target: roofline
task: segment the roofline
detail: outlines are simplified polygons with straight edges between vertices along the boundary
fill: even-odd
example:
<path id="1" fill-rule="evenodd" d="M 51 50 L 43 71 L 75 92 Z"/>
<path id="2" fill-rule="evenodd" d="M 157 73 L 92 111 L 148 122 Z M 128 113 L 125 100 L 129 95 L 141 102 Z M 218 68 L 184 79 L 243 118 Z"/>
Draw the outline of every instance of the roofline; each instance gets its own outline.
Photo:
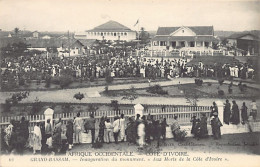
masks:
<path id="1" fill-rule="evenodd" d="M 237 39 L 243 37 L 247 35 L 249 35 L 253 36 L 257 38 L 256 41 L 259 37 L 255 35 L 250 33 L 245 33 L 247 34 L 240 34 L 242 35 L 236 38 L 229 37 L 235 34 L 233 34 L 226 38 L 227 39 Z"/>

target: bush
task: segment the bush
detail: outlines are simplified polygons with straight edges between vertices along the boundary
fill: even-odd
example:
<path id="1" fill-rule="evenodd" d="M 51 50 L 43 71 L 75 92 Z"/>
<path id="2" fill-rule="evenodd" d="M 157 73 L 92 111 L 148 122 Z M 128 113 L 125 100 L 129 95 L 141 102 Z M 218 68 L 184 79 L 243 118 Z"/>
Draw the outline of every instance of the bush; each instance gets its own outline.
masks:
<path id="1" fill-rule="evenodd" d="M 84 98 L 84 94 L 81 94 L 80 92 L 76 94 L 75 93 L 74 98 L 77 98 L 75 99 L 80 100 Z"/>
<path id="2" fill-rule="evenodd" d="M 92 75 L 90 78 L 90 82 L 94 82 L 94 77 Z"/>
<path id="3" fill-rule="evenodd" d="M 247 85 L 245 84 L 240 83 L 239 85 L 238 83 L 238 86 L 241 92 L 245 92 L 247 89 Z"/>
<path id="4" fill-rule="evenodd" d="M 25 85 L 25 79 L 23 78 L 19 78 L 19 86 L 21 86 Z"/>
<path id="5" fill-rule="evenodd" d="M 58 77 L 54 77 L 51 79 L 51 83 L 58 85 L 60 84 L 60 78 Z"/>
<path id="6" fill-rule="evenodd" d="M 229 94 L 232 94 L 233 91 L 231 87 L 229 87 L 228 90 Z"/>
<path id="7" fill-rule="evenodd" d="M 222 90 L 218 90 L 218 95 L 223 96 L 224 95 L 224 91 Z"/>
<path id="8" fill-rule="evenodd" d="M 29 114 L 33 115 L 38 113 L 39 111 L 40 113 L 41 108 L 42 110 L 43 105 L 38 99 L 36 96 L 35 103 L 34 101 L 31 111 L 31 113 Z"/>
<path id="9" fill-rule="evenodd" d="M 68 86 L 73 82 L 73 78 L 71 76 L 63 75 L 65 76 L 61 76 L 59 79 L 59 82 L 60 86 L 62 89 Z"/>
<path id="10" fill-rule="evenodd" d="M 223 85 L 224 81 L 224 79 L 220 78 L 222 79 L 218 79 L 219 84 L 222 85 Z"/>
<path id="11" fill-rule="evenodd" d="M 208 86 L 212 86 L 212 83 L 208 83 Z"/>
<path id="12" fill-rule="evenodd" d="M 195 79 L 195 84 L 198 86 L 202 86 L 203 82 L 203 80 L 201 79 L 197 79 L 199 78 Z"/>
<path id="13" fill-rule="evenodd" d="M 105 80 L 107 81 L 105 82 L 109 84 L 113 82 L 113 77 L 109 76 L 106 76 Z"/>
<path id="14" fill-rule="evenodd" d="M 168 91 L 163 90 L 161 86 L 157 84 L 157 85 L 152 86 L 148 87 L 147 92 L 154 94 L 158 94 L 163 95 L 168 94 Z"/>
<path id="15" fill-rule="evenodd" d="M 47 75 L 45 81 L 46 82 L 45 87 L 48 88 L 50 87 L 51 81 L 51 76 Z"/>
<path id="16" fill-rule="evenodd" d="M 104 90 L 105 88 L 104 92 L 107 93 L 108 93 L 109 89 L 108 85 L 107 87 L 106 85 L 105 87 Z"/>

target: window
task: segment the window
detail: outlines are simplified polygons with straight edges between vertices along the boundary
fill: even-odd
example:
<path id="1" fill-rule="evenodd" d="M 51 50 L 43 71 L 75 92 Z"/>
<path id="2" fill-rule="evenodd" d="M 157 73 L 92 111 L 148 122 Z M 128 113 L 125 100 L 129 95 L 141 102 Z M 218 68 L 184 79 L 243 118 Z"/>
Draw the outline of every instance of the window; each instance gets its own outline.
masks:
<path id="1" fill-rule="evenodd" d="M 103 33 L 101 31 L 101 36 L 103 36 Z"/>
<path id="2" fill-rule="evenodd" d="M 193 41 L 190 42 L 190 47 L 195 47 L 195 42 Z"/>
<path id="3" fill-rule="evenodd" d="M 182 30 L 182 33 L 184 33 L 184 30 Z"/>
<path id="4" fill-rule="evenodd" d="M 93 34 L 96 35 L 96 32 Z"/>
<path id="5" fill-rule="evenodd" d="M 116 33 L 114 33 L 114 36 L 116 36 Z"/>
<path id="6" fill-rule="evenodd" d="M 124 33 L 126 37 L 127 35 L 126 31 L 125 33 Z"/>
<path id="7" fill-rule="evenodd" d="M 176 42 L 174 40 L 172 43 L 172 47 L 176 47 Z"/>
<path id="8" fill-rule="evenodd" d="M 160 41 L 160 46 L 166 46 L 166 41 Z"/>
<path id="9" fill-rule="evenodd" d="M 181 41 L 181 47 L 185 47 L 185 41 Z"/>
<path id="10" fill-rule="evenodd" d="M 153 44 L 153 46 L 158 46 L 158 41 L 154 41 Z"/>

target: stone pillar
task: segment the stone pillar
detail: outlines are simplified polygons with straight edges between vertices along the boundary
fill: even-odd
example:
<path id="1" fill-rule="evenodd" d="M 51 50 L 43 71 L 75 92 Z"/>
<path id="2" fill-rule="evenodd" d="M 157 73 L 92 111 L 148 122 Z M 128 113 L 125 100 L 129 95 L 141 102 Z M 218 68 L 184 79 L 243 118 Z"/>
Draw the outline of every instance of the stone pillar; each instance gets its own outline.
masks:
<path id="1" fill-rule="evenodd" d="M 223 117 L 224 113 L 224 105 L 222 101 L 216 101 L 216 104 L 218 108 L 218 115 L 219 119 L 222 123 L 222 125 L 224 121 Z"/>
<path id="2" fill-rule="evenodd" d="M 45 129 L 46 127 L 48 118 L 49 120 L 50 118 L 50 122 L 53 128 L 53 120 L 54 110 L 50 108 L 48 108 L 44 111 L 45 119 Z"/>
<path id="3" fill-rule="evenodd" d="M 134 107 L 135 114 L 135 118 L 136 120 L 136 115 L 139 114 L 140 114 L 140 117 L 142 117 L 144 113 L 144 107 L 140 104 L 136 104 Z"/>

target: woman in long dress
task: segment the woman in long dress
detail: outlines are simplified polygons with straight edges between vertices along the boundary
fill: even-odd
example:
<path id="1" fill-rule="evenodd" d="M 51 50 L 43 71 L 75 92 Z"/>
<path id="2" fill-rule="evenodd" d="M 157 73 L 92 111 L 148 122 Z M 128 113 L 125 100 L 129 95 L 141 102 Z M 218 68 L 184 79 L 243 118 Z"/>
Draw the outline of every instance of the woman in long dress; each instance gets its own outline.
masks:
<path id="1" fill-rule="evenodd" d="M 231 107 L 231 103 L 230 105 L 229 100 L 226 100 L 226 103 L 224 109 L 224 123 L 229 125 L 230 121 L 231 109 L 230 111 Z"/>
<path id="2" fill-rule="evenodd" d="M 100 121 L 99 128 L 99 133 L 98 137 L 100 142 L 103 143 L 104 143 L 104 137 L 105 123 L 105 118 L 103 117 L 102 116 Z"/>
<path id="3" fill-rule="evenodd" d="M 200 137 L 203 138 L 208 136 L 207 123 L 207 118 L 205 113 L 203 113 L 201 118 L 200 125 Z"/>
<path id="4" fill-rule="evenodd" d="M 83 128 L 83 121 L 81 117 L 80 119 L 80 113 L 77 113 L 77 116 L 74 120 L 74 126 L 75 138 L 75 142 L 73 143 L 80 144 L 82 140 L 81 137 L 82 132 Z"/>
<path id="5" fill-rule="evenodd" d="M 128 124 L 127 122 L 126 134 L 127 136 L 126 137 L 128 142 L 131 143 L 136 143 L 135 130 L 136 126 L 135 128 L 135 123 L 133 119 L 130 117 L 129 120 Z"/>
<path id="6" fill-rule="evenodd" d="M 257 112 L 257 108 L 256 101 L 254 100 L 252 100 L 251 107 L 251 111 L 250 115 L 252 115 L 254 121 L 256 121 Z"/>
<path id="7" fill-rule="evenodd" d="M 121 117 L 119 121 L 120 121 L 120 134 L 119 135 L 122 143 L 125 139 L 125 121 L 124 114 L 121 114 Z"/>
<path id="8" fill-rule="evenodd" d="M 244 101 L 241 109 L 242 125 L 243 124 L 245 124 L 248 120 L 247 110 L 247 106 L 246 106 Z"/>
<path id="9" fill-rule="evenodd" d="M 220 139 L 221 137 L 221 132 L 220 127 L 223 126 L 221 122 L 218 117 L 218 114 L 217 113 L 213 113 L 213 117 L 214 116 L 212 120 L 211 121 L 212 130 L 214 139 Z"/>
<path id="10" fill-rule="evenodd" d="M 38 123 L 34 126 L 33 137 L 33 153 L 36 154 L 36 151 L 41 151 L 42 144 L 41 143 L 42 137 L 41 130 L 39 126 L 40 126 L 40 122 L 36 122 Z"/>
<path id="11" fill-rule="evenodd" d="M 237 106 L 236 101 L 231 101 L 233 102 L 232 109 L 232 114 L 230 122 L 233 124 L 238 125 L 240 122 L 239 111 L 238 104 Z"/>
<path id="12" fill-rule="evenodd" d="M 195 114 L 191 119 L 190 121 L 192 124 L 191 134 L 195 134 L 195 130 L 196 122 L 197 120 Z"/>
<path id="13" fill-rule="evenodd" d="M 66 129 L 66 135 L 69 146 L 69 149 L 72 149 L 73 143 L 73 135 L 74 131 L 73 128 L 73 124 L 72 120 L 69 120 L 67 125 L 66 126 L 67 131 Z"/>
<path id="14" fill-rule="evenodd" d="M 177 137 L 178 132 L 179 134 L 180 129 L 179 122 L 178 124 L 177 118 L 179 117 L 175 116 L 174 115 L 174 119 L 171 126 L 171 130 L 174 137 L 174 140 L 178 140 Z"/>
<path id="15" fill-rule="evenodd" d="M 62 142 L 61 144 L 61 131 L 62 133 L 61 125 L 62 125 L 60 120 L 59 120 L 55 122 L 57 123 L 56 124 L 54 128 L 53 135 L 53 145 L 54 153 L 56 153 L 60 152 Z"/>

